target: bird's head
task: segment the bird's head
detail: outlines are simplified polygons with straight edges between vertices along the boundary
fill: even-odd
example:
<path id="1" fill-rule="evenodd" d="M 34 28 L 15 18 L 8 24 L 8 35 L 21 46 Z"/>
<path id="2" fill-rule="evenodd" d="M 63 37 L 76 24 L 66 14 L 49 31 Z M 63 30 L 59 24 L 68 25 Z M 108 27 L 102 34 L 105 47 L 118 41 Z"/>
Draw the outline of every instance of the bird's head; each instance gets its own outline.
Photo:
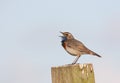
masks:
<path id="1" fill-rule="evenodd" d="M 65 37 L 67 39 L 74 39 L 73 35 L 71 33 L 67 32 L 60 32 L 63 36 L 60 37 L 64 38 Z"/>

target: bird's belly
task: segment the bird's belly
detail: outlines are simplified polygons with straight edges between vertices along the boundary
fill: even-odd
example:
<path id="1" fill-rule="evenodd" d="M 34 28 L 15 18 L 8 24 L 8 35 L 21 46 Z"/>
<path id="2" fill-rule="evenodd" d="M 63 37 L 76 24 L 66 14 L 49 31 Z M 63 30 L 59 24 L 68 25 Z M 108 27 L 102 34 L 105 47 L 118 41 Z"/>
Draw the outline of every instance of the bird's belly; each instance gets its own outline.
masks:
<path id="1" fill-rule="evenodd" d="M 66 47 L 66 51 L 70 54 L 74 56 L 76 56 L 80 55 L 80 51 L 74 49 L 69 47 Z"/>

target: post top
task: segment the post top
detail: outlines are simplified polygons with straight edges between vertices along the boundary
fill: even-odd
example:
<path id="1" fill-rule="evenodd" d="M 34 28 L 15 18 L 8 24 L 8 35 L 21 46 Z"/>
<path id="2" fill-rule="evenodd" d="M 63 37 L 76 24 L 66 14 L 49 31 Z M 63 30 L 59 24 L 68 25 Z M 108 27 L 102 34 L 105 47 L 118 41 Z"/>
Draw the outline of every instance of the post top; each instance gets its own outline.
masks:
<path id="1" fill-rule="evenodd" d="M 79 66 L 81 68 L 91 66 L 92 68 L 92 64 L 90 63 L 86 63 L 82 64 L 79 63 L 75 64 L 71 65 L 73 64 L 67 64 L 59 66 L 52 67 L 52 68 L 56 68 L 67 67 L 72 67 Z"/>

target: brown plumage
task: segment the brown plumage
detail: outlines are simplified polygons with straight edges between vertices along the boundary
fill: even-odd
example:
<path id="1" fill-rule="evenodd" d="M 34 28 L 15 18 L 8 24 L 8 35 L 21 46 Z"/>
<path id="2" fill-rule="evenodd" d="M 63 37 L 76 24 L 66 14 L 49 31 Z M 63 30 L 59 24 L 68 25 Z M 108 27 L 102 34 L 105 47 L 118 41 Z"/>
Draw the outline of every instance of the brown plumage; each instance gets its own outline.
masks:
<path id="1" fill-rule="evenodd" d="M 94 52 L 90 50 L 81 42 L 75 39 L 71 33 L 67 32 L 60 32 L 64 35 L 60 37 L 62 37 L 62 42 L 61 40 L 63 48 L 70 54 L 74 56 L 78 56 L 77 57 L 73 62 L 72 64 L 75 64 L 78 60 L 81 55 L 87 54 L 94 55 L 100 57 L 101 57 L 101 56 Z"/>

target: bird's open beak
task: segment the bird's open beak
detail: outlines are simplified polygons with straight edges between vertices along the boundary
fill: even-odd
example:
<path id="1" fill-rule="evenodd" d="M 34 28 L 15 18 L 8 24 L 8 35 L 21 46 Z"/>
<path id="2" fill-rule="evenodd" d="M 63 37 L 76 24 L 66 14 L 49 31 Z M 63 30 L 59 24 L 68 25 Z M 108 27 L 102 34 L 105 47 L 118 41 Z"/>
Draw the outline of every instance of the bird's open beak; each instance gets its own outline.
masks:
<path id="1" fill-rule="evenodd" d="M 59 36 L 57 37 L 61 37 L 63 36 Z"/>
<path id="2" fill-rule="evenodd" d="M 60 31 L 61 35 L 62 34 L 64 33 Z"/>
<path id="3" fill-rule="evenodd" d="M 63 35 L 63 32 L 60 31 L 61 34 Z M 63 37 L 64 36 L 59 36 L 59 37 Z"/>

